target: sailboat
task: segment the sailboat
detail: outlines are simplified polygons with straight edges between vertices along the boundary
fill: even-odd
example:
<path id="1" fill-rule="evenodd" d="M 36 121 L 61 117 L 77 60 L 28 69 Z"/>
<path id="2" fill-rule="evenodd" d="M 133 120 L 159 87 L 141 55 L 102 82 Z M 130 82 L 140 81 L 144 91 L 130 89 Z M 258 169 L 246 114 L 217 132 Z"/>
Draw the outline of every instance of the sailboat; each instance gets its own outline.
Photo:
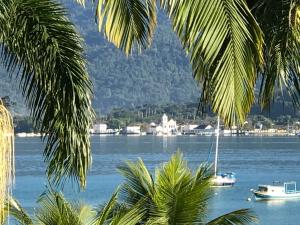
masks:
<path id="1" fill-rule="evenodd" d="M 219 138 L 220 124 L 220 117 L 218 116 L 217 124 L 216 139 L 215 159 L 214 166 L 214 176 L 212 180 L 212 186 L 217 187 L 229 187 L 234 185 L 236 181 L 235 175 L 236 174 L 232 172 L 220 174 L 217 173 L 218 159 Z"/>

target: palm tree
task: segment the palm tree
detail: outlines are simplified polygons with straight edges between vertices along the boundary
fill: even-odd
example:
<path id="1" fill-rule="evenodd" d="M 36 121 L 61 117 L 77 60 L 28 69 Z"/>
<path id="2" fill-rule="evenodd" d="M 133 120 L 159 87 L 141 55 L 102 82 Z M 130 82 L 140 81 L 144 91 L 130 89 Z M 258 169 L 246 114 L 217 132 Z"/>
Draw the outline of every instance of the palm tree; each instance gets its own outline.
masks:
<path id="1" fill-rule="evenodd" d="M 128 162 L 117 168 L 126 180 L 112 196 L 108 202 L 97 209 L 93 209 L 87 205 L 67 202 L 62 194 L 51 190 L 46 191 L 38 200 L 39 205 L 34 214 L 32 219 L 16 200 L 10 199 L 6 206 L 6 210 L 9 209 L 11 216 L 22 225 L 32 225 L 36 224 L 45 225 L 122 225 L 137 225 L 141 224 L 152 225 L 200 224 L 213 225 L 244 225 L 257 221 L 249 209 L 242 209 L 228 213 L 210 221 L 207 221 L 207 208 L 213 195 L 210 186 L 210 180 L 212 176 L 210 168 L 206 165 L 201 165 L 194 174 L 188 167 L 186 162 L 183 158 L 181 153 L 178 152 L 171 157 L 170 161 L 157 168 L 156 170 L 155 181 L 141 159 L 135 163 Z"/>
<path id="2" fill-rule="evenodd" d="M 38 200 L 38 208 L 34 210 L 34 216 L 30 216 L 17 200 L 10 198 L 6 205 L 6 212 L 9 212 L 12 218 L 21 225 L 125 225 L 136 225 L 141 219 L 143 215 L 139 208 L 135 207 L 129 210 L 121 210 L 116 201 L 117 197 L 116 193 L 114 193 L 109 201 L 103 206 L 99 212 L 98 212 L 88 205 L 80 203 L 70 202 L 65 199 L 62 193 L 50 189 L 40 196 Z"/>
<path id="3" fill-rule="evenodd" d="M 89 129 L 93 115 L 91 104 L 91 83 L 88 77 L 83 51 L 82 40 L 73 25 L 66 16 L 66 12 L 61 5 L 52 0 L 3 0 L 0 4 L 0 36 L 1 50 L 0 59 L 10 75 L 16 77 L 34 120 L 34 124 L 44 135 L 43 139 L 46 143 L 44 154 L 48 175 L 53 182 L 57 184 L 66 179 L 79 180 L 81 187 L 85 187 L 86 176 L 91 160 L 90 154 Z"/>
<path id="4" fill-rule="evenodd" d="M 262 108 L 269 108 L 276 86 L 280 86 L 281 89 L 286 88 L 293 99 L 296 106 L 300 106 L 299 54 L 300 4 L 299 0 L 222 0 L 191 0 L 187 1 L 171 0 L 98 0 L 96 7 L 96 17 L 99 29 L 107 39 L 123 50 L 126 54 L 130 54 L 135 47 L 139 50 L 148 47 L 151 43 L 156 23 L 156 10 L 157 4 L 167 13 L 171 21 L 173 28 L 189 58 L 193 69 L 194 77 L 201 89 L 201 98 L 198 110 L 204 110 L 206 105 L 211 105 L 212 110 L 220 115 L 227 125 L 238 124 L 243 124 L 255 100 L 255 88 L 257 83 L 261 83 L 259 99 Z M 83 4 L 85 0 L 77 0 Z"/>
<path id="5" fill-rule="evenodd" d="M 205 224 L 210 225 L 217 224 L 219 225 L 248 224 L 256 221 L 250 210 L 246 209 L 237 210 L 221 216 L 211 221 L 207 221 L 207 208 L 212 197 L 211 183 L 212 173 L 210 169 L 207 165 L 200 165 L 197 171 L 193 174 L 191 170 L 188 168 L 187 163 L 183 158 L 181 153 L 179 151 L 171 157 L 170 161 L 155 169 L 155 180 L 144 164 L 142 160 L 138 160 L 136 163 L 128 162 L 118 168 L 120 172 L 124 177 L 125 181 L 120 190 L 120 203 L 125 208 L 139 207 L 144 214 L 141 224 L 162 225 L 191 224 Z"/>
<path id="6" fill-rule="evenodd" d="M 42 194 L 38 200 L 39 207 L 34 211 L 34 217 L 32 217 L 27 213 L 25 209 L 21 207 L 21 206 L 17 200 L 11 198 L 7 204 L 6 209 L 9 209 L 10 216 L 12 216 L 19 224 L 26 225 L 32 225 L 36 224 L 43 225 L 86 225 L 91 224 L 96 214 L 88 205 L 77 203 L 68 202 L 61 193 L 52 190 L 48 190 Z"/>
<path id="7" fill-rule="evenodd" d="M 8 196 L 11 192 L 11 185 L 13 181 L 14 171 L 13 160 L 14 162 L 14 148 L 13 141 L 14 135 L 12 118 L 10 114 L 5 105 L 4 101 L 0 97 L 0 166 L 0 221 L 0 225 L 4 219 L 4 212 L 3 212 L 5 201 Z"/>
<path id="8" fill-rule="evenodd" d="M 82 40 L 71 22 L 67 19 L 65 10 L 61 5 L 52 0 L 3 0 L 0 4 L 0 41 L 1 47 L 0 60 L 10 76 L 14 76 L 19 83 L 24 97 L 34 120 L 34 124 L 44 135 L 43 139 L 46 143 L 44 154 L 48 176 L 56 185 L 69 178 L 80 182 L 80 187 L 85 187 L 86 181 L 86 175 L 91 162 L 89 135 L 89 129 L 93 115 L 91 104 L 91 83 L 88 76 L 83 53 Z M 11 142 L 8 137 L 13 133 L 11 117 L 4 106 L 0 101 L 0 148 L 1 152 L 0 159 L 1 166 L 0 189 L 0 224 L 3 218 L 3 203 L 9 191 L 13 171 Z"/>

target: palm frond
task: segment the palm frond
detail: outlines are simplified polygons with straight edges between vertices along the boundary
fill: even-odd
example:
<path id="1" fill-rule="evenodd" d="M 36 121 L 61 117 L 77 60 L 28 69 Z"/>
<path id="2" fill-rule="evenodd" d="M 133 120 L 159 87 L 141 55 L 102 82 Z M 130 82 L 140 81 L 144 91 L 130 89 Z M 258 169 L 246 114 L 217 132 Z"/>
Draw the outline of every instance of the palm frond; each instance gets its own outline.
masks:
<path id="1" fill-rule="evenodd" d="M 152 217 L 148 224 L 198 224 L 204 222 L 204 217 L 198 215 L 206 215 L 208 200 L 210 197 L 209 179 L 205 183 L 204 176 L 200 179 L 200 172 L 196 179 L 188 168 L 186 162 L 181 153 L 177 152 L 167 164 L 163 165 L 156 173 L 156 186 L 154 200 L 156 207 L 152 213 Z"/>
<path id="2" fill-rule="evenodd" d="M 119 48 L 123 50 L 127 55 L 131 53 L 135 45 L 140 50 L 149 46 L 151 43 L 155 26 L 156 26 L 156 0 L 98 0 L 97 3 L 96 15 L 96 19 L 98 23 L 99 31 L 103 31 L 106 38 Z"/>
<path id="3" fill-rule="evenodd" d="M 300 42 L 299 38 L 300 36 L 299 30 L 300 32 L 299 10 L 300 4 L 298 1 L 290 0 L 281 0 L 277 1 L 265 0 L 258 0 L 253 9 L 254 14 L 260 23 L 265 35 L 265 42 L 266 44 L 264 52 L 265 62 L 265 66 L 262 75 L 262 80 L 260 90 L 260 104 L 263 109 L 271 107 L 270 106 L 276 90 L 279 87 L 281 91 L 287 90 L 296 105 L 300 107 L 300 93 L 299 64 L 300 60 L 299 56 Z"/>
<path id="4" fill-rule="evenodd" d="M 108 220 L 110 216 L 110 215 L 115 207 L 115 206 L 117 202 L 117 190 L 111 197 L 110 199 L 104 206 L 100 211 L 96 217 L 96 218 L 93 224 L 96 225 L 104 225 Z"/>
<path id="5" fill-rule="evenodd" d="M 221 1 L 217 0 L 205 1 L 196 1 L 198 0 L 184 1 L 161 0 L 162 7 L 167 10 L 173 24 L 173 27 L 190 57 L 195 79 L 199 84 L 202 90 L 201 102 L 205 105 L 211 104 L 213 110 L 219 114 L 227 125 L 238 124 L 244 121 L 254 101 L 254 91 L 257 74 L 258 65 L 262 65 L 262 53 L 263 35 L 259 27 L 247 6 L 245 0 L 231 0 Z"/>
<path id="6" fill-rule="evenodd" d="M 240 210 L 234 211 L 227 214 L 221 216 L 207 223 L 206 225 L 243 225 L 250 224 L 258 222 L 257 218 L 254 216 L 252 211 L 248 209 L 242 209 Z"/>
<path id="7" fill-rule="evenodd" d="M 140 223 L 141 222 L 144 215 L 144 211 L 141 208 L 139 204 L 137 204 L 137 205 L 131 208 L 131 209 L 124 213 L 120 212 L 114 215 L 111 222 L 110 221 L 109 225 L 125 225 L 123 224 L 130 225 L 136 225 Z"/>
<path id="8" fill-rule="evenodd" d="M 32 225 L 34 224 L 33 220 L 26 211 L 20 204 L 18 201 L 12 198 L 8 198 L 10 199 L 6 202 L 5 210 L 9 213 L 10 216 L 16 220 L 19 224 L 26 225 Z"/>
<path id="9" fill-rule="evenodd" d="M 39 222 L 43 224 L 50 225 L 58 225 L 56 224 L 65 225 L 81 225 L 92 224 L 93 220 L 94 220 L 95 214 L 92 209 L 88 206 L 80 204 L 71 203 L 67 201 L 61 193 L 55 192 L 51 190 L 47 190 L 44 194 L 41 195 L 38 201 L 39 206 L 36 211 L 36 216 Z"/>
<path id="10" fill-rule="evenodd" d="M 48 164 L 47 173 L 53 182 L 57 184 L 70 177 L 74 180 L 79 180 L 81 187 L 85 186 L 87 172 L 91 163 L 89 133 L 89 129 L 93 115 L 91 107 L 91 83 L 88 76 L 83 55 L 82 41 L 71 22 L 67 19 L 65 11 L 59 4 L 49 0 L 30 0 L 26 1 L 14 0 L 5 0 L 0 5 L 1 52 L 0 57 L 7 70 L 11 73 L 17 70 L 23 94 L 34 118 L 35 126 L 39 128 L 47 143 L 44 152 L 45 160 Z"/>
<path id="11" fill-rule="evenodd" d="M 212 166 L 212 165 L 205 163 L 202 164 L 201 163 L 197 170 L 194 177 L 195 177 L 195 182 L 203 182 L 207 181 L 211 179 L 213 175 L 212 168 L 211 170 Z"/>
<path id="12" fill-rule="evenodd" d="M 154 189 L 154 184 L 153 179 L 151 175 L 145 165 L 141 159 L 139 159 L 136 163 L 128 162 L 118 167 L 118 171 L 122 174 L 125 179 L 125 183 L 121 186 L 120 191 L 121 197 L 123 201 L 127 204 L 132 206 L 138 203 L 140 200 L 150 196 L 153 195 Z"/>
<path id="13" fill-rule="evenodd" d="M 83 6 L 85 6 L 85 2 L 87 1 L 84 0 L 76 0 L 77 3 Z"/>

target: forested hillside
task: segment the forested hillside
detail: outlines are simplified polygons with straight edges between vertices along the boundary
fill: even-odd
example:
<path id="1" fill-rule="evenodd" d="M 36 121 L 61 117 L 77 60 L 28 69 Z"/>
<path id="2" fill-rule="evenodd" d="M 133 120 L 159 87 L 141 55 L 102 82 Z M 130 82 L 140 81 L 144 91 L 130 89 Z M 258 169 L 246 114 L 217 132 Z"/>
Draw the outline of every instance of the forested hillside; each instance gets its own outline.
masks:
<path id="1" fill-rule="evenodd" d="M 85 40 L 86 54 L 90 75 L 93 82 L 94 88 L 93 104 L 96 111 L 101 114 L 105 114 L 109 112 L 114 108 L 129 108 L 133 109 L 139 106 L 147 104 L 155 105 L 176 104 L 191 102 L 197 102 L 200 94 L 196 84 L 193 79 L 190 65 L 175 35 L 172 31 L 168 19 L 163 12 L 159 13 L 158 24 L 152 46 L 140 54 L 136 52 L 131 56 L 127 57 L 119 50 L 103 38 L 103 34 L 100 34 L 94 19 L 94 11 L 90 0 L 85 8 L 81 7 L 72 0 L 62 0 L 68 11 L 70 18 L 76 25 L 79 31 Z M 14 78 L 12 82 L 3 68 L 0 68 L 0 96 L 4 96 L 8 95 L 15 104 L 13 106 L 14 113 L 23 115 L 26 114 L 23 97 L 22 99 Z M 290 101 L 286 101 L 284 108 L 280 98 L 275 98 L 275 106 L 272 111 L 274 115 L 287 113 L 294 114 Z M 255 107 L 252 113 L 259 113 L 258 107 Z"/>
<path id="2" fill-rule="evenodd" d="M 88 67 L 94 86 L 94 95 L 93 104 L 97 112 L 105 113 L 114 107 L 135 106 L 145 104 L 179 103 L 196 101 L 199 94 L 198 90 L 192 76 L 191 69 L 185 54 L 181 48 L 176 36 L 172 33 L 168 18 L 161 13 L 158 19 L 158 24 L 153 44 L 150 49 L 144 51 L 140 54 L 135 53 L 134 55 L 127 58 L 122 52 L 106 41 L 98 31 L 94 18 L 94 12 L 90 3 L 84 8 L 78 5 L 71 0 L 62 0 L 69 11 L 71 19 L 77 26 L 79 31 L 84 37 L 86 44 L 86 55 L 88 63 Z M 9 95 L 23 107 L 20 98 L 16 98 L 16 87 L 11 88 L 5 77 L 7 76 L 4 70 L 0 70 L 0 95 Z"/>

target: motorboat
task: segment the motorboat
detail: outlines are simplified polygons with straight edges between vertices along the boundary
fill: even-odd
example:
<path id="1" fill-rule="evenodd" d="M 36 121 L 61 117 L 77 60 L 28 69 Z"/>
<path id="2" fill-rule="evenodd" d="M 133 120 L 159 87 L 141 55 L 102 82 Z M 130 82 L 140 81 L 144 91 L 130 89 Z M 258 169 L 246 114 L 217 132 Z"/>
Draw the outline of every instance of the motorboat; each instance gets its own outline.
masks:
<path id="1" fill-rule="evenodd" d="M 216 148 L 215 153 L 214 172 L 214 177 L 213 177 L 211 182 L 213 187 L 229 187 L 233 186 L 236 182 L 236 180 L 235 173 L 231 172 L 218 174 L 218 161 L 219 143 L 219 139 L 220 123 L 220 119 L 218 115 L 217 127 L 216 134 Z"/>
<path id="2" fill-rule="evenodd" d="M 284 199 L 291 199 L 300 198 L 300 191 L 297 191 L 297 186 L 295 181 L 290 181 L 292 182 L 285 182 L 283 183 L 279 182 L 275 182 L 274 181 L 272 185 L 258 185 L 258 189 L 256 190 L 251 190 L 257 200 L 261 200 Z"/>

